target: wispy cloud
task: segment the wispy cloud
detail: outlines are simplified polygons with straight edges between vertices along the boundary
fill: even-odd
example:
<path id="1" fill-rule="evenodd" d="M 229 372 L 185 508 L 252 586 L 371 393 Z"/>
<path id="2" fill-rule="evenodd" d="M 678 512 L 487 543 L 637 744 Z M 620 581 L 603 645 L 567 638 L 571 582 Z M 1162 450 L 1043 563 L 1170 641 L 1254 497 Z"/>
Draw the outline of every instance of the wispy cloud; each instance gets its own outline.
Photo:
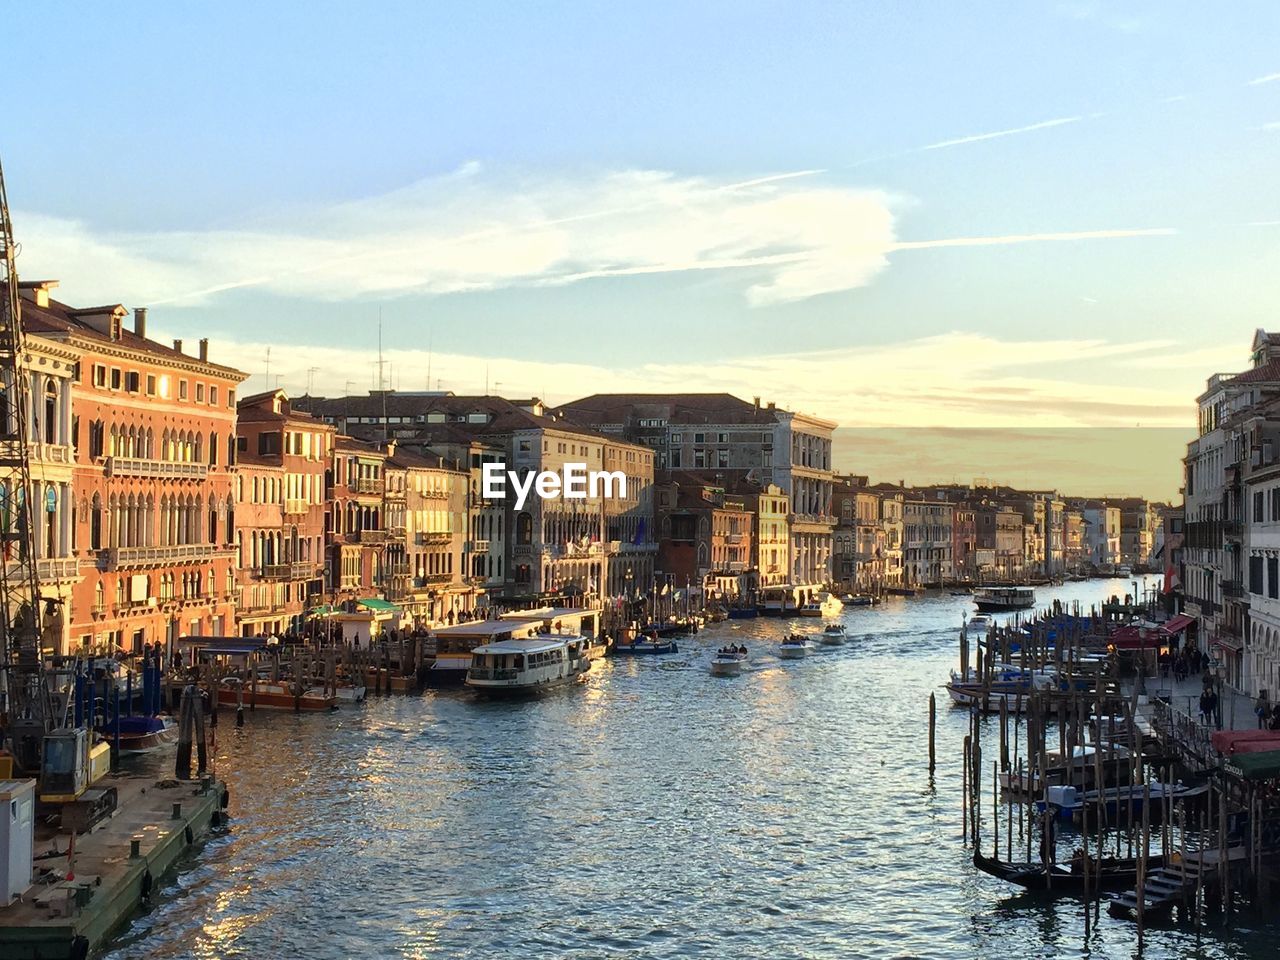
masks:
<path id="1" fill-rule="evenodd" d="M 473 164 L 453 175 L 424 181 L 386 195 L 296 214 L 287 220 L 241 229 L 131 233 L 95 229 L 84 222 L 23 214 L 24 274 L 62 276 L 68 300 L 86 302 L 109 298 L 131 303 L 195 304 L 234 290 L 255 288 L 286 297 L 324 301 L 491 290 L 505 287 L 563 285 L 601 279 L 705 271 L 741 271 L 746 302 L 759 307 L 864 287 L 888 266 L 891 253 L 935 248 L 999 246 L 1050 241 L 1101 240 L 1166 234 L 1168 229 L 1114 229 L 902 241 L 896 236 L 895 198 L 879 190 L 830 185 L 815 181 L 818 170 L 792 171 L 733 182 L 650 171 L 627 171 L 577 180 L 489 177 Z"/>
<path id="2" fill-rule="evenodd" d="M 1078 122 L 1082 120 L 1084 116 L 1071 116 L 1052 119 L 1014 128 L 965 136 L 941 141 L 923 146 L 920 150 L 934 150 L 1021 134 L 1061 126 Z"/>
<path id="3" fill-rule="evenodd" d="M 1271 121 L 1273 122 L 1262 123 L 1257 129 L 1264 131 L 1269 131 L 1280 130 L 1280 121 Z"/>
<path id="4" fill-rule="evenodd" d="M 1280 73 L 1273 73 L 1254 78 L 1246 83 L 1247 86 L 1255 86 L 1280 81 Z"/>

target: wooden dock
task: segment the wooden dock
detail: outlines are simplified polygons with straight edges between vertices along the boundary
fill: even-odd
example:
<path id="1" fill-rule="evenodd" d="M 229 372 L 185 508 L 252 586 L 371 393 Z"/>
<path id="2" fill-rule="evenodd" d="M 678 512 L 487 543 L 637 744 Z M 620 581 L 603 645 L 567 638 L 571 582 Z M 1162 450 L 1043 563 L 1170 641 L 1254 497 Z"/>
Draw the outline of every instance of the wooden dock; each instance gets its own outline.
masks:
<path id="1" fill-rule="evenodd" d="M 1217 883 L 1223 864 L 1244 863 L 1248 854 L 1243 846 L 1228 848 L 1224 859 L 1217 849 L 1201 852 L 1191 851 L 1178 861 L 1155 870 L 1146 878 L 1141 894 L 1142 914 L 1153 916 L 1168 913 L 1176 906 L 1190 904 L 1195 900 L 1198 888 L 1209 883 Z M 1139 911 L 1139 894 L 1136 889 L 1117 894 L 1107 908 L 1113 916 L 1124 918 L 1136 918 Z"/>
<path id="2" fill-rule="evenodd" d="M 75 837 L 74 879 L 67 879 L 69 834 L 38 828 L 35 843 L 36 857 L 57 849 L 64 855 L 36 860 L 36 882 L 22 898 L 0 909 L 0 955 L 7 960 L 81 960 L 95 951 L 136 912 L 182 855 L 209 833 L 211 825 L 225 819 L 226 785 L 220 781 L 156 781 L 150 778 L 120 777 L 105 781 L 117 788 L 120 803 L 115 814 L 88 833 Z"/>

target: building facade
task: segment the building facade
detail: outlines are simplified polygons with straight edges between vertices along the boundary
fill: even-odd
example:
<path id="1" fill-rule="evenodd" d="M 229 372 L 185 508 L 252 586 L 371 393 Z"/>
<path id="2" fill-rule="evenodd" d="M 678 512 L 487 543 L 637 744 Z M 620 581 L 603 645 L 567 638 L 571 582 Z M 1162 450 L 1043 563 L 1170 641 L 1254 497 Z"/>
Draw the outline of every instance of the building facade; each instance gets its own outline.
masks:
<path id="1" fill-rule="evenodd" d="M 24 321 L 30 333 L 75 351 L 80 361 L 71 383 L 72 509 L 75 517 L 68 535 L 79 562 L 79 580 L 72 589 L 69 634 L 73 647 L 138 652 L 146 643 L 171 642 L 184 635 L 234 635 L 236 589 L 232 471 L 235 455 L 235 389 L 245 375 L 209 361 L 207 341 L 201 341 L 196 357 L 185 353 L 179 340 L 169 348 L 146 338 L 146 310 L 135 311 L 133 329 L 126 328 L 127 311 L 120 304 L 78 310 L 52 300 L 48 283 L 24 288 Z"/>

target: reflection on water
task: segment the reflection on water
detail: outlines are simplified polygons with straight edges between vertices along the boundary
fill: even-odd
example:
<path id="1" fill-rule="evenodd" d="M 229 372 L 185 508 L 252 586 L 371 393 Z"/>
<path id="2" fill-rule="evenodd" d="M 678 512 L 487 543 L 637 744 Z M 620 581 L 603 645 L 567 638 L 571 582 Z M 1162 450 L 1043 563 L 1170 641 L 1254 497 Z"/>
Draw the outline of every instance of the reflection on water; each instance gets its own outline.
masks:
<path id="1" fill-rule="evenodd" d="M 464 691 L 382 698 L 323 717 L 260 713 L 238 730 L 226 721 L 217 729 L 217 765 L 231 787 L 233 828 L 210 843 L 116 943 L 112 957 L 599 956 L 613 954 L 648 957 L 1079 956 L 1082 950 L 1083 908 L 1072 900 L 1046 904 L 973 870 L 961 845 L 959 750 L 966 716 L 939 703 L 939 766 L 935 784 L 926 773 L 927 699 L 952 665 L 966 598 L 943 595 L 847 611 L 850 642 L 803 660 L 779 661 L 771 651 L 787 624 L 771 620 L 729 621 L 681 643 L 681 654 L 663 659 L 624 658 L 596 663 L 586 683 L 525 702 L 480 702 Z M 1216 939 L 1174 929 L 1152 932 L 1147 956 L 1272 957 L 1269 937 L 1239 934 Z M 712 678 L 707 667 L 717 647 L 732 640 L 752 649 L 752 670 L 738 678 Z M 1104 917 L 1090 948 L 1093 957 L 1131 956 L 1133 927 Z M 1118 580 L 1040 590 L 1040 597 L 1093 602 L 1124 587 Z"/>

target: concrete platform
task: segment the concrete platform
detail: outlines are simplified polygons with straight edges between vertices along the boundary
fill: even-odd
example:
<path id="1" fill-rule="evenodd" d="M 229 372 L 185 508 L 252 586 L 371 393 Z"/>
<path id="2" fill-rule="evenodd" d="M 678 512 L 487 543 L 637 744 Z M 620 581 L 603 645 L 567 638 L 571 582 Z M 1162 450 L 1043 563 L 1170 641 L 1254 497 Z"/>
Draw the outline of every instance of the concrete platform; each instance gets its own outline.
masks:
<path id="1" fill-rule="evenodd" d="M 56 848 L 63 856 L 35 860 L 37 883 L 19 900 L 0 908 L 0 957 L 10 960 L 54 960 L 82 958 L 100 948 L 107 938 L 133 915 L 179 857 L 208 833 L 214 821 L 224 817 L 226 786 L 220 781 L 179 781 L 176 786 L 160 787 L 155 779 L 121 776 L 102 781 L 118 789 L 118 811 L 87 834 L 76 836 L 73 880 L 66 880 L 69 835 L 38 825 L 35 846 L 36 856 Z M 139 840 L 139 856 L 130 856 L 133 839 Z"/>

